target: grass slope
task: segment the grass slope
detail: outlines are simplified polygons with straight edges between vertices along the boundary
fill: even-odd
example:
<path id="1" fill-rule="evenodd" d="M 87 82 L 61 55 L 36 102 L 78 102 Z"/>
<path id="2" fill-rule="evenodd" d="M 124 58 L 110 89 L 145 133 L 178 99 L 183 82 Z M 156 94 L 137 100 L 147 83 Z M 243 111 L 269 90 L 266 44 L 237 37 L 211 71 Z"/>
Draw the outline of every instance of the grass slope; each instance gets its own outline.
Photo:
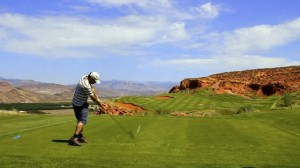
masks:
<path id="1" fill-rule="evenodd" d="M 132 138 L 109 116 L 90 116 L 88 124 L 85 129 L 89 142 L 80 147 L 69 146 L 66 142 L 70 137 L 74 129 L 74 116 L 33 115 L 11 116 L 0 116 L 0 138 L 1 148 L 0 158 L 1 167 L 99 167 L 131 167 L 135 168 L 146 167 L 180 167 L 237 168 L 253 167 L 258 168 L 295 168 L 300 166 L 300 112 L 299 108 L 289 110 L 227 116 L 205 118 L 158 116 L 133 116 L 129 117 L 115 116 L 116 120 L 126 129 L 131 131 L 136 135 Z"/>
<path id="2" fill-rule="evenodd" d="M 191 112 L 212 109 L 216 110 L 219 114 L 232 114 L 237 112 L 240 107 L 248 106 L 250 105 L 260 110 L 266 110 L 270 109 L 275 100 L 280 99 L 277 97 L 260 98 L 252 99 L 247 99 L 240 96 L 228 94 L 221 94 L 219 95 L 213 94 L 208 91 L 204 90 L 200 90 L 199 92 L 193 93 L 187 93 L 165 94 L 165 96 L 173 97 L 169 99 L 158 99 L 157 96 L 138 97 L 136 96 L 123 97 L 119 99 L 115 100 L 116 102 L 131 103 L 142 107 L 147 110 L 151 111 L 155 111 L 159 113 L 159 114 L 163 113 L 180 112 Z"/>

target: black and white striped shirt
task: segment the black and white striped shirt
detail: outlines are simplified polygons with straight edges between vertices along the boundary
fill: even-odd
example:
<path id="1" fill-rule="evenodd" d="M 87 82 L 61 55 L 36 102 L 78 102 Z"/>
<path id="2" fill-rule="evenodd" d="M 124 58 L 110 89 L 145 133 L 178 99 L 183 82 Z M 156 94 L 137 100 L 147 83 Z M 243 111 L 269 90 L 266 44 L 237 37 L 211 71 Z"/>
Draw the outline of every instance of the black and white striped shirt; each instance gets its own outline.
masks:
<path id="1" fill-rule="evenodd" d="M 92 88 L 91 84 L 89 83 L 88 78 L 87 76 L 83 76 L 80 80 L 76 87 L 72 102 L 74 106 L 81 106 L 85 103 L 87 103 L 88 98 L 93 95 Z"/>

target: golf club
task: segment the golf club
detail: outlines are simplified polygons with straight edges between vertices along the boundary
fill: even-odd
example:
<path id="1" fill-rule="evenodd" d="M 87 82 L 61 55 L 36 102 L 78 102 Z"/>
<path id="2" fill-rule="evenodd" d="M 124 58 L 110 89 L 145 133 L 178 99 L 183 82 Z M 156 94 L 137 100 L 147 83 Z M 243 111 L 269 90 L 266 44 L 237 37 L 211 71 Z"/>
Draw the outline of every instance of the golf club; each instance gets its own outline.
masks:
<path id="1" fill-rule="evenodd" d="M 128 133 L 128 135 L 132 138 L 134 138 L 134 135 L 132 131 L 128 131 L 122 124 L 111 115 L 109 115 L 117 124 L 119 127 L 127 133 Z"/>
<path id="2" fill-rule="evenodd" d="M 134 135 L 132 131 L 129 131 L 118 121 L 110 114 L 108 115 L 116 122 L 119 127 L 127 133 L 128 133 L 128 135 L 132 138 L 134 138 Z M 95 96 L 96 94 L 96 97 L 99 101 L 99 99 L 94 88 L 92 88 L 92 92 L 93 92 Z"/>

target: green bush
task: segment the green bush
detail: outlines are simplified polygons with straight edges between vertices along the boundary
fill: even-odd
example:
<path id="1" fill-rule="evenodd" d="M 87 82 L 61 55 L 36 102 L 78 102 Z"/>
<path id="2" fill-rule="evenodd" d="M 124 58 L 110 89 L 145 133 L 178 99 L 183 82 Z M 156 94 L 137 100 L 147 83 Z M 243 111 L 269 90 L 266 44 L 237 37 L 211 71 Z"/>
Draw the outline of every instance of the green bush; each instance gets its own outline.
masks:
<path id="1" fill-rule="evenodd" d="M 168 109 L 159 108 L 155 110 L 154 114 L 159 115 L 164 115 L 169 114 L 173 112 L 174 112 L 174 110 Z"/>
<path id="2" fill-rule="evenodd" d="M 285 109 L 299 106 L 300 102 L 300 94 L 299 92 L 297 93 L 285 93 L 281 98 L 277 100 L 272 104 L 271 109 Z"/>
<path id="3" fill-rule="evenodd" d="M 292 97 L 290 93 L 286 93 L 285 95 L 284 93 L 283 100 L 283 106 L 286 107 L 290 107 L 292 104 L 292 100 L 293 102 Z"/>
<path id="4" fill-rule="evenodd" d="M 237 112 L 237 114 L 245 113 L 254 112 L 256 110 L 254 106 L 250 105 L 248 105 L 246 106 L 240 107 Z"/>

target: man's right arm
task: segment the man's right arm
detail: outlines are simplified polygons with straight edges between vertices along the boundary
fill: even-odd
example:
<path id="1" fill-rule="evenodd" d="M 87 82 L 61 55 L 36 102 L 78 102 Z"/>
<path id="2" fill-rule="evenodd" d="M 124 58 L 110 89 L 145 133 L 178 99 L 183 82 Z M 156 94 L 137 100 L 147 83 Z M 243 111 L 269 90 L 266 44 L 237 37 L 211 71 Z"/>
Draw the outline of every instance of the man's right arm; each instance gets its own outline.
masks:
<path id="1" fill-rule="evenodd" d="M 93 94 L 89 97 L 101 108 L 103 108 L 103 106 L 100 101 L 97 95 L 95 90 L 94 89 L 93 87 L 92 90 Z"/>
<path id="2" fill-rule="evenodd" d="M 97 96 L 95 95 L 91 95 L 90 97 L 96 104 L 100 106 L 101 104 L 101 103 Z"/>

